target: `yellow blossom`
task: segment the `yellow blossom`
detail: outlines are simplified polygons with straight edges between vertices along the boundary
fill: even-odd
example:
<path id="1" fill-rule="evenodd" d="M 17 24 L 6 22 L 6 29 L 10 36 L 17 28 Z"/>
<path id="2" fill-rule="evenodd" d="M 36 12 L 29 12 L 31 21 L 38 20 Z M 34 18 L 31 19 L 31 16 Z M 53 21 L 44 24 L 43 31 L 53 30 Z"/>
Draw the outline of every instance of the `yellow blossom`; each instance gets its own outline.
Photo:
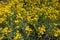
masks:
<path id="1" fill-rule="evenodd" d="M 0 23 L 1 23 L 7 18 L 0 18 Z"/>
<path id="2" fill-rule="evenodd" d="M 16 33 L 13 40 L 16 40 L 22 37 L 21 33 L 17 32 Z"/>
<path id="3" fill-rule="evenodd" d="M 54 31 L 54 36 L 57 37 L 58 37 L 60 33 L 60 29 L 56 29 L 58 30 Z"/>
<path id="4" fill-rule="evenodd" d="M 18 23 L 19 21 L 20 20 L 15 20 L 15 23 Z"/>
<path id="5" fill-rule="evenodd" d="M 54 20 L 58 18 L 57 17 L 55 14 L 53 15 L 48 16 L 49 18 Z"/>
<path id="6" fill-rule="evenodd" d="M 17 28 L 17 29 L 21 27 L 19 26 L 14 27 Z"/>
<path id="7" fill-rule="evenodd" d="M 3 29 L 1 28 L 0 28 L 1 31 Z"/>
<path id="8" fill-rule="evenodd" d="M 56 32 L 60 34 L 60 30 L 59 28 Z"/>
<path id="9" fill-rule="evenodd" d="M 19 18 L 23 20 L 23 18 L 19 12 L 16 16 L 18 17 L 15 18 Z"/>
<path id="10" fill-rule="evenodd" d="M 26 33 L 30 32 L 28 33 L 32 33 L 32 29 L 30 28 L 28 27 L 30 26 L 26 26 L 25 30 L 28 32 Z"/>
<path id="11" fill-rule="evenodd" d="M 42 34 L 43 35 L 46 30 L 45 31 L 45 26 L 43 24 L 42 27 L 38 27 L 38 29 L 39 33 L 37 34 Z"/>
<path id="12" fill-rule="evenodd" d="M 31 16 L 27 16 L 27 20 L 28 22 L 32 22 Z"/>
<path id="13" fill-rule="evenodd" d="M 35 9 L 38 11 L 42 10 L 41 9 L 37 7 Z"/>
<path id="14" fill-rule="evenodd" d="M 59 34 L 58 33 L 54 33 L 54 36 L 57 37 L 58 37 Z"/>
<path id="15" fill-rule="evenodd" d="M 3 27 L 2 33 L 7 34 L 8 33 L 12 31 L 8 29 L 10 28 L 6 27 L 4 29 Z"/>
<path id="16" fill-rule="evenodd" d="M 5 6 L 4 11 L 6 13 L 11 13 L 9 6 Z"/>

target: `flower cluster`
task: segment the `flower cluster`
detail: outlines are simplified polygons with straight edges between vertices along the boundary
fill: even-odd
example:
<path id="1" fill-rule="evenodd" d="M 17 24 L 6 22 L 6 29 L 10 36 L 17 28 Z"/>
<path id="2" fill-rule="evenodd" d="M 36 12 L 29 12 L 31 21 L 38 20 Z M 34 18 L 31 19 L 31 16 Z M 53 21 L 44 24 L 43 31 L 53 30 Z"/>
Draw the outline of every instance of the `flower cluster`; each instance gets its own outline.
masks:
<path id="1" fill-rule="evenodd" d="M 38 29 L 39 33 L 37 33 L 43 35 L 46 30 L 45 31 L 45 26 L 43 24 L 42 27 L 38 27 Z"/>
<path id="2" fill-rule="evenodd" d="M 7 1 L 1 0 L 0 3 L 0 40 L 52 40 L 57 39 L 55 40 L 60 40 L 60 0 L 5 0 Z"/>

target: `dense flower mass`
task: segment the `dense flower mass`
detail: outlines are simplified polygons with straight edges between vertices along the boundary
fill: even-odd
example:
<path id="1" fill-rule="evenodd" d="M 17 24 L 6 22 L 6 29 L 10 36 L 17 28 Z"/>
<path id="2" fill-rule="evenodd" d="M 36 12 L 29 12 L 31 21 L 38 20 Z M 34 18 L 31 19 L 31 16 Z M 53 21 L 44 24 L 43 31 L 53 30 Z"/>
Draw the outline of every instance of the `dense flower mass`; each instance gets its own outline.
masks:
<path id="1" fill-rule="evenodd" d="M 60 40 L 60 0 L 0 0 L 0 40 Z"/>

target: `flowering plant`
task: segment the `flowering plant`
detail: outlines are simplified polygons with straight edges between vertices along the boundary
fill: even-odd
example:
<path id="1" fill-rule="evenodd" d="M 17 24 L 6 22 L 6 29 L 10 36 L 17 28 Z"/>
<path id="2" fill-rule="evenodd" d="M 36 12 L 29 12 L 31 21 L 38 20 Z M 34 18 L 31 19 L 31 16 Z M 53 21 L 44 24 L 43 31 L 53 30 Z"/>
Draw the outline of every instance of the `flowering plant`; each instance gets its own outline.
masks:
<path id="1" fill-rule="evenodd" d="M 60 40 L 60 0 L 9 0 L 5 1 L 1 0 L 0 3 L 0 40 Z"/>

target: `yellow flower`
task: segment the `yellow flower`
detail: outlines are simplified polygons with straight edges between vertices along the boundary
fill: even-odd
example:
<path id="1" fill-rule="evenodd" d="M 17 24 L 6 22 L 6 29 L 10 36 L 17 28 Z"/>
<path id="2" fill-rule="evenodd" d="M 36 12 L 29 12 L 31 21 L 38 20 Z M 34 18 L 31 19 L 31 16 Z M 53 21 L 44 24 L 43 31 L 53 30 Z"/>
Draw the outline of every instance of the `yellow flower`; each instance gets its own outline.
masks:
<path id="1" fill-rule="evenodd" d="M 21 33 L 17 32 L 16 33 L 13 40 L 17 40 L 22 37 Z"/>
<path id="2" fill-rule="evenodd" d="M 60 33 L 60 29 L 59 29 L 55 31 L 54 34 L 55 37 L 58 37 Z"/>
<path id="3" fill-rule="evenodd" d="M 18 23 L 19 21 L 20 20 L 15 20 L 15 23 Z"/>
<path id="4" fill-rule="evenodd" d="M 18 3 L 20 1 L 16 0 L 13 0 L 13 1 Z"/>
<path id="5" fill-rule="evenodd" d="M 0 11 L 0 15 L 3 15 L 4 12 Z"/>
<path id="6" fill-rule="evenodd" d="M 27 20 L 28 22 L 32 22 L 31 16 L 27 16 Z"/>
<path id="7" fill-rule="evenodd" d="M 59 34 L 58 33 L 54 33 L 54 36 L 57 37 L 58 37 Z"/>
<path id="8" fill-rule="evenodd" d="M 54 13 L 53 15 L 48 16 L 49 18 L 54 20 L 58 18 L 57 17 Z"/>
<path id="9" fill-rule="evenodd" d="M 39 33 L 37 34 L 42 34 L 43 35 L 46 30 L 45 31 L 45 26 L 43 24 L 42 27 L 38 27 L 38 29 Z"/>
<path id="10" fill-rule="evenodd" d="M 37 7 L 35 9 L 38 11 L 42 10 L 41 9 Z"/>
<path id="11" fill-rule="evenodd" d="M 32 33 L 32 29 L 30 28 L 28 27 L 30 26 L 26 26 L 25 31 L 26 29 L 27 33 Z"/>
<path id="12" fill-rule="evenodd" d="M 0 18 L 0 23 L 1 23 L 7 18 Z"/>
<path id="13" fill-rule="evenodd" d="M 18 17 L 15 18 L 19 18 L 23 20 L 23 18 L 19 12 L 16 16 Z"/>
<path id="14" fill-rule="evenodd" d="M 16 5 L 17 9 L 23 6 L 23 3 L 20 3 Z"/>
<path id="15" fill-rule="evenodd" d="M 37 21 L 39 19 L 37 18 L 33 18 L 32 21 Z"/>
<path id="16" fill-rule="evenodd" d="M 14 27 L 17 28 L 17 29 L 21 27 L 19 26 Z"/>
<path id="17" fill-rule="evenodd" d="M 1 28 L 0 28 L 1 31 L 3 29 Z"/>
<path id="18" fill-rule="evenodd" d="M 6 5 L 4 9 L 4 12 L 7 13 L 11 13 L 10 6 Z"/>
<path id="19" fill-rule="evenodd" d="M 4 27 L 6 28 L 3 28 L 2 33 L 7 34 L 11 32 L 11 31 L 8 27 Z"/>
<path id="20" fill-rule="evenodd" d="M 60 30 L 59 28 L 56 32 L 60 34 Z"/>

